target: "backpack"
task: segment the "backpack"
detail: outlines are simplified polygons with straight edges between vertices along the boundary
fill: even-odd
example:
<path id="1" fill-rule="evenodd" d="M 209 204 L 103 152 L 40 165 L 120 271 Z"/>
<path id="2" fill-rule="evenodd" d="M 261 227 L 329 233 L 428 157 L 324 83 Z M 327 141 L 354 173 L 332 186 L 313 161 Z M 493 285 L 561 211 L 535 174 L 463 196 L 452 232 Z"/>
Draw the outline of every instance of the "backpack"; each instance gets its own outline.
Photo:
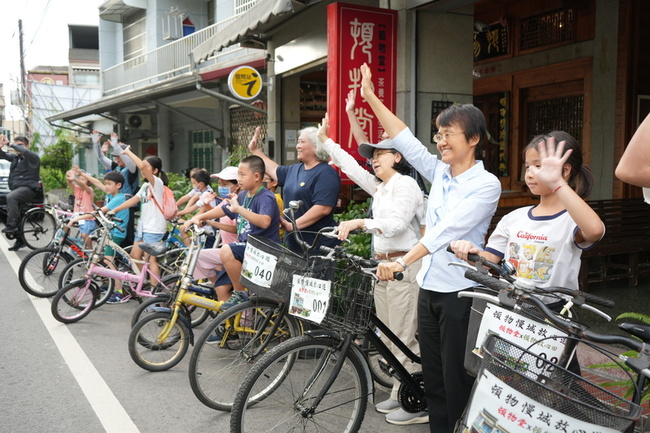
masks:
<path id="1" fill-rule="evenodd" d="M 178 209 L 173 191 L 167 186 L 163 186 L 163 200 L 162 207 L 157 201 L 153 193 L 153 189 L 150 185 L 149 190 L 150 199 L 151 197 L 155 204 L 161 212 L 166 220 L 169 221 L 173 220 L 176 216 Z"/>

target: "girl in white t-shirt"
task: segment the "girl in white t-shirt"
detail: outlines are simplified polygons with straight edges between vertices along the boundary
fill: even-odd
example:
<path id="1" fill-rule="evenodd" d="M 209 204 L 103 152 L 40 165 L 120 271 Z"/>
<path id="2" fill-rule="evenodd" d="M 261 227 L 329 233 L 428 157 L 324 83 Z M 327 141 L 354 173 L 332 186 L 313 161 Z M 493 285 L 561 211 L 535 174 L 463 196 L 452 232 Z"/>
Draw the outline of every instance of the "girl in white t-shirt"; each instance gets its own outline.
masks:
<path id="1" fill-rule="evenodd" d="M 167 230 L 167 222 L 162 212 L 158 207 L 153 199 L 154 196 L 159 205 L 163 206 L 164 187 L 167 183 L 167 176 L 162 170 L 162 162 L 160 158 L 155 156 L 150 156 L 142 160 L 127 147 L 121 152 L 131 158 L 140 170 L 146 181 L 134 196 L 110 212 L 115 213 L 141 202 L 140 216 L 136 230 L 135 239 L 130 256 L 136 260 L 142 260 L 144 253 L 139 246 L 142 242 L 149 243 L 161 242 Z M 159 267 L 155 257 L 150 257 L 150 269 L 153 274 L 160 275 Z M 152 285 L 157 282 L 151 281 Z"/>
<path id="2" fill-rule="evenodd" d="M 581 149 L 574 138 L 566 132 L 554 131 L 548 134 L 535 137 L 524 150 L 526 172 L 525 180 L 532 193 L 540 197 L 539 204 L 518 209 L 503 217 L 489 238 L 485 250 L 481 251 L 469 241 L 461 240 L 450 243 L 457 257 L 467 261 L 467 253 L 477 253 L 491 261 L 497 262 L 502 259 L 510 261 L 517 268 L 517 276 L 531 279 L 539 287 L 562 287 L 577 290 L 581 251 L 591 247 L 602 238 L 605 232 L 604 224 L 596 213 L 584 200 L 592 189 L 593 177 L 589 168 L 583 165 Z"/>

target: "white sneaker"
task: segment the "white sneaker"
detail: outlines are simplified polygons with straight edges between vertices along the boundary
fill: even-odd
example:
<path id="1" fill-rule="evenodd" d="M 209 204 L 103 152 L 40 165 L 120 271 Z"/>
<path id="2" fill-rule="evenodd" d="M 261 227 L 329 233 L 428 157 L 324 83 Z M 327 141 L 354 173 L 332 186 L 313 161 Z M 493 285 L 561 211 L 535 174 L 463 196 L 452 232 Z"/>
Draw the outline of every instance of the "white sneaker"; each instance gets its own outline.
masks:
<path id="1" fill-rule="evenodd" d="M 399 409 L 400 408 L 399 403 L 395 400 L 389 399 L 375 405 L 375 407 L 376 411 L 382 413 L 387 414 L 395 411 Z"/>
<path id="2" fill-rule="evenodd" d="M 386 415 L 386 421 L 391 424 L 398 425 L 425 424 L 429 422 L 428 412 L 409 413 L 400 408 L 399 409 L 390 413 Z"/>

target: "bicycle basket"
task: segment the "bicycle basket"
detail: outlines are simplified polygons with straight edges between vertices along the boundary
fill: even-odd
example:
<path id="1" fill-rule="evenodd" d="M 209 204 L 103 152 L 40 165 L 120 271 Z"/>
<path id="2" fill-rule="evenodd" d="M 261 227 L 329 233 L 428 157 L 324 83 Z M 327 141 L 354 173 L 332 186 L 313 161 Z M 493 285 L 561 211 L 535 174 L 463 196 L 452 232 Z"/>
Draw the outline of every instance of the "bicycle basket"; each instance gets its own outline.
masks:
<path id="1" fill-rule="evenodd" d="M 374 280 L 372 276 L 349 266 L 344 262 L 331 262 L 317 259 L 317 262 L 312 262 L 309 271 L 301 273 L 300 276 L 330 281 L 330 294 L 324 317 L 319 325 L 323 328 L 339 332 L 364 333 L 370 325 L 369 320 L 373 304 L 373 286 Z M 307 321 L 309 316 L 305 316 L 306 308 L 301 308 L 301 304 L 292 298 L 290 306 L 290 312 L 299 317 L 304 316 Z"/>
<path id="2" fill-rule="evenodd" d="M 266 239 L 254 236 L 249 236 L 247 242 L 240 279 L 241 283 L 255 295 L 270 298 L 280 302 L 288 301 L 291 291 L 292 277 L 294 273 L 304 270 L 307 266 L 306 260 L 285 247 Z"/>
<path id="3" fill-rule="evenodd" d="M 481 346 L 482 341 L 478 341 L 479 332 L 486 308 L 488 308 L 488 301 L 482 299 L 474 298 L 472 304 L 465 351 L 464 366 L 467 371 L 470 375 L 476 376 L 481 365 L 481 356 L 477 354 L 475 349 Z M 523 337 L 526 330 L 530 331 L 531 325 L 536 333 L 543 328 L 547 330 L 554 330 L 554 334 L 543 334 L 539 332 L 540 336 L 559 335 L 565 336 L 567 334 L 559 330 L 544 319 L 544 316 L 534 306 L 527 304 L 520 304 L 515 313 L 527 319 L 525 322 L 521 323 L 516 322 L 507 328 L 512 332 L 521 332 Z M 513 311 L 511 307 L 499 306 L 498 308 L 505 310 Z M 532 345 L 536 339 L 524 340 Z M 526 346 L 526 344 L 522 341 L 521 345 Z M 481 291 L 478 287 L 474 291 Z M 494 303 L 489 305 L 494 308 Z"/>
<path id="4" fill-rule="evenodd" d="M 639 406 L 553 363 L 491 333 L 483 344 L 484 355 L 480 371 L 462 422 L 466 431 L 494 431 L 498 426 L 498 431 L 548 431 L 550 426 L 559 431 L 593 431 L 622 432 L 639 419 L 641 410 Z"/>

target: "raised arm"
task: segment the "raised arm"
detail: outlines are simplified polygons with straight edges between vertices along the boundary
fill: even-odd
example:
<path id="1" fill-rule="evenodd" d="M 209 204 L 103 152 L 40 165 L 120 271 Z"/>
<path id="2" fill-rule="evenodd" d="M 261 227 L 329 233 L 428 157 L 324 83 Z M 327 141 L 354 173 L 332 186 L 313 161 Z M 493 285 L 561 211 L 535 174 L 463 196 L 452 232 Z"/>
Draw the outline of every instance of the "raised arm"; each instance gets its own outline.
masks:
<path id="1" fill-rule="evenodd" d="M 278 164 L 265 155 L 258 146 L 258 142 L 260 133 L 260 127 L 257 127 L 251 140 L 248 146 L 249 149 L 253 155 L 256 155 L 262 158 L 265 164 L 265 168 L 266 172 L 272 179 L 277 180 L 276 170 L 278 166 Z"/>
<path id="2" fill-rule="evenodd" d="M 102 149 L 102 145 L 100 143 L 100 139 L 101 135 L 98 130 L 93 130 L 91 137 L 94 151 L 99 162 L 108 170 L 112 169 L 112 162 L 104 153 Z"/>
<path id="3" fill-rule="evenodd" d="M 82 171 L 78 166 L 73 166 L 73 171 L 75 175 L 84 180 L 84 182 L 89 182 L 100 190 L 105 191 L 105 187 L 102 182 L 91 175 Z"/>
<path id="4" fill-rule="evenodd" d="M 598 242 L 602 237 L 605 230 L 604 224 L 598 215 L 573 189 L 568 186 L 563 174 L 563 169 L 572 151 L 571 149 L 564 153 L 564 140 L 556 145 L 554 136 L 542 141 L 538 145 L 540 160 L 540 167 L 528 167 L 535 171 L 535 177 L 546 184 L 556 194 L 579 229 L 576 235 L 576 242 Z"/>
<path id="5" fill-rule="evenodd" d="M 115 154 L 121 154 L 121 158 L 124 163 L 125 167 L 129 170 L 130 173 L 135 173 L 137 170 L 136 164 L 134 162 L 128 155 L 121 153 L 122 149 L 121 143 L 118 143 L 118 139 L 117 134 L 113 132 L 111 135 L 111 145 Z"/>
<path id="6" fill-rule="evenodd" d="M 144 174 L 142 170 L 144 161 L 131 151 L 130 146 L 128 146 L 123 150 L 121 150 L 120 155 L 128 156 L 135 164 L 138 169 Z M 150 177 L 145 177 L 146 179 L 151 185 L 155 185 L 155 176 L 151 170 L 149 176 Z"/>
<path id="7" fill-rule="evenodd" d="M 361 95 L 368 103 L 386 132 L 390 138 L 394 138 L 403 130 L 407 128 L 406 124 L 387 108 L 374 92 L 374 87 L 372 83 L 372 75 L 369 66 L 364 63 L 360 68 L 362 77 L 361 88 Z"/>
<path id="8" fill-rule="evenodd" d="M 641 124 L 633 136 L 624 152 L 616 168 L 615 175 L 621 180 L 627 183 L 647 188 L 650 188 L 650 113 Z"/>
<path id="9" fill-rule="evenodd" d="M 86 178 L 81 176 L 83 173 L 78 166 L 73 166 L 73 169 L 68 171 L 66 174 L 66 179 L 70 188 L 74 190 L 74 185 L 82 189 L 82 190 L 91 194 L 91 196 L 94 196 L 94 191 L 92 187 L 93 186 L 89 186 Z M 103 190 L 103 186 L 100 181 L 100 189 Z M 67 175 L 70 174 L 70 176 Z"/>
<path id="10" fill-rule="evenodd" d="M 364 143 L 368 143 L 368 138 L 366 134 L 362 128 L 359 122 L 355 112 L 355 107 L 356 89 L 351 89 L 346 98 L 346 105 L 345 110 L 348 117 L 349 122 L 352 133 L 358 145 L 359 144 Z"/>

